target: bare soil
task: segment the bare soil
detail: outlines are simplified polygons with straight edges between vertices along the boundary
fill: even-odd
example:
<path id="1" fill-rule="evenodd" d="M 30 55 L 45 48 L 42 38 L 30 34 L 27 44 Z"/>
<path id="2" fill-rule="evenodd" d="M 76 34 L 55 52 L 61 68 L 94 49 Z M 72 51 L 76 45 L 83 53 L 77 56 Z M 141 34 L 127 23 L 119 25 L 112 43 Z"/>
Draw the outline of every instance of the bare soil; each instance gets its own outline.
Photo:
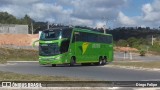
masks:
<path id="1" fill-rule="evenodd" d="M 130 52 L 138 52 L 138 49 L 129 47 L 114 47 L 115 52 L 116 51 L 125 52 L 125 51 Z"/>
<path id="2" fill-rule="evenodd" d="M 32 34 L 0 34 L 0 45 L 8 45 L 23 46 L 31 46 L 34 41 L 37 40 L 38 40 L 38 34 L 30 35 Z"/>

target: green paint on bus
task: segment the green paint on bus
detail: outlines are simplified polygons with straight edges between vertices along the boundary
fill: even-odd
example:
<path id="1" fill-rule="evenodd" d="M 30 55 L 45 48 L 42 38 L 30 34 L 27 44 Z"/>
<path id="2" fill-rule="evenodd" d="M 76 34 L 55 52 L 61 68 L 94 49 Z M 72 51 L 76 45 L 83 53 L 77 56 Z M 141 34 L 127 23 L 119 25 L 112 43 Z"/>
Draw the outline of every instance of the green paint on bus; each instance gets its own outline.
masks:
<path id="1" fill-rule="evenodd" d="M 39 41 L 39 63 L 43 65 L 48 64 L 56 65 L 57 64 L 69 64 L 71 65 L 83 63 L 81 64 L 90 63 L 91 63 L 99 65 L 103 65 L 107 63 L 105 62 L 109 62 L 113 61 L 113 39 L 111 34 L 105 34 L 98 32 L 93 31 L 88 29 L 76 28 L 52 28 L 54 29 L 50 29 L 42 31 Z"/>

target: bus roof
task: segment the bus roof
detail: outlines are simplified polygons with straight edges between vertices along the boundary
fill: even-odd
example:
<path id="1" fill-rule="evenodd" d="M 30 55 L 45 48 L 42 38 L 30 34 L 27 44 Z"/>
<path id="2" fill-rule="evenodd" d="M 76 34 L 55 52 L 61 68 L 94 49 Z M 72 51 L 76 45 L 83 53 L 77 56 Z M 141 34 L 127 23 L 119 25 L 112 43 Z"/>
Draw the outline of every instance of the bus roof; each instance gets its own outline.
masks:
<path id="1" fill-rule="evenodd" d="M 113 36 L 110 34 L 106 34 L 96 31 L 98 32 L 88 29 L 76 28 L 73 29 L 76 31 L 83 32 L 92 33 L 104 35 L 108 35 Z"/>
<path id="2" fill-rule="evenodd" d="M 55 27 L 57 28 L 52 28 L 44 30 L 45 31 L 51 31 L 60 29 L 61 30 L 73 29 L 74 31 L 83 32 L 92 33 L 104 35 L 108 35 L 113 36 L 110 34 L 106 34 L 96 31 L 94 31 L 90 29 L 79 28 L 69 27 Z"/>

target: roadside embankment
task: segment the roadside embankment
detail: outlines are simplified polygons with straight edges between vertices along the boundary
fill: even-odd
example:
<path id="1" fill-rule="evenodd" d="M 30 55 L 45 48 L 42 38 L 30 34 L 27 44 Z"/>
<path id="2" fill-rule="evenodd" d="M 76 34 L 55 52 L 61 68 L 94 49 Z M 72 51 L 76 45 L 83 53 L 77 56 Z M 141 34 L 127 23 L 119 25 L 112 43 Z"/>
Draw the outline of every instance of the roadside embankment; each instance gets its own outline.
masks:
<path id="1" fill-rule="evenodd" d="M 0 48 L 0 63 L 6 63 L 8 61 L 37 61 L 38 59 L 38 51 L 36 50 L 24 49 L 20 49 L 6 48 Z"/>
<path id="2" fill-rule="evenodd" d="M 118 68 L 116 67 L 121 68 L 129 69 L 144 70 L 149 70 L 153 71 L 151 70 L 160 71 L 160 62 L 158 61 L 152 61 L 148 62 L 135 60 L 130 61 L 126 60 L 122 60 L 120 61 L 113 61 L 113 62 L 106 65 L 105 66 L 110 67 L 114 67 Z"/>

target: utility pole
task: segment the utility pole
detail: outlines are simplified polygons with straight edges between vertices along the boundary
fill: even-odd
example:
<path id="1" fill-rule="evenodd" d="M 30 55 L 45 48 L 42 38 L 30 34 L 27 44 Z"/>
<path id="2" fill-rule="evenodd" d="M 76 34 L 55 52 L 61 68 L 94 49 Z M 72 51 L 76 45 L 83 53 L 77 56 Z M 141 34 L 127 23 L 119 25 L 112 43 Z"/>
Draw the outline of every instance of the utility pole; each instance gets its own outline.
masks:
<path id="1" fill-rule="evenodd" d="M 153 34 L 152 36 L 152 47 L 153 45 Z"/>
<path id="2" fill-rule="evenodd" d="M 152 47 L 154 43 L 154 40 L 157 39 L 153 37 L 153 34 L 152 37 Z"/>
<path id="3" fill-rule="evenodd" d="M 33 35 L 33 22 L 31 20 L 31 29 Z"/>
<path id="4" fill-rule="evenodd" d="M 104 24 L 103 26 L 104 34 L 106 34 L 106 30 L 104 29 L 106 29 Z"/>
<path id="5" fill-rule="evenodd" d="M 49 29 L 49 22 L 47 22 L 47 29 Z"/>
<path id="6" fill-rule="evenodd" d="M 105 16 L 103 17 L 102 18 L 103 22 L 104 20 L 105 25 L 103 25 L 104 34 L 106 34 L 106 31 L 107 27 L 106 29 L 107 25 L 107 20 Z"/>

